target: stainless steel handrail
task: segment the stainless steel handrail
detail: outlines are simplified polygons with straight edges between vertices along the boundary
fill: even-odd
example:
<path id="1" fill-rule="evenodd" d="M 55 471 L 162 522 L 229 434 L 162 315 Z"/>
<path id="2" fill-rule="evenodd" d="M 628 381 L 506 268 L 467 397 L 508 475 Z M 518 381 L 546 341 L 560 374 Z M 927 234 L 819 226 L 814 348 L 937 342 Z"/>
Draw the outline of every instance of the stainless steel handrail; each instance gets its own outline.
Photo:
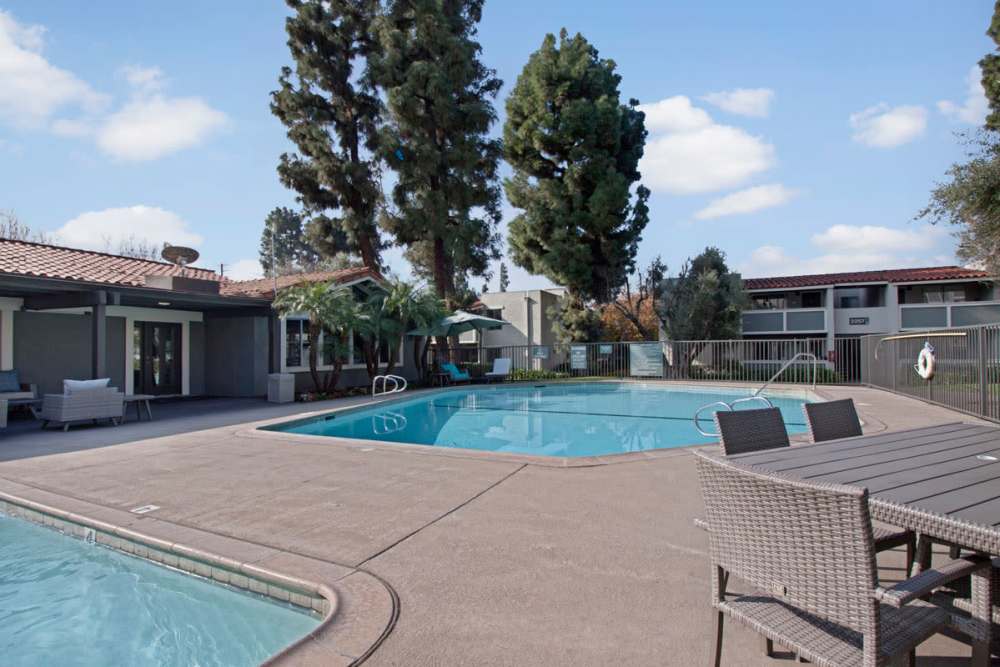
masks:
<path id="1" fill-rule="evenodd" d="M 374 378 L 372 382 L 372 389 L 371 396 L 373 401 L 378 396 L 383 396 L 400 392 L 405 391 L 408 385 L 407 381 L 404 377 L 396 375 L 389 374 L 387 375 L 379 375 Z M 380 380 L 382 383 L 382 391 L 378 393 L 378 384 Z M 389 389 L 389 382 L 392 382 L 392 389 Z"/>
<path id="2" fill-rule="evenodd" d="M 708 408 L 716 406 L 722 406 L 730 411 L 734 411 L 734 406 L 741 403 L 755 401 L 759 401 L 763 402 L 770 408 L 774 407 L 773 403 L 767 398 L 763 396 L 754 395 L 746 397 L 743 397 L 730 402 L 718 401 L 701 406 L 696 412 L 694 416 L 694 422 L 696 429 L 702 435 L 708 437 L 719 437 L 720 433 L 713 433 L 701 429 L 699 422 L 701 412 Z"/>
<path id="3" fill-rule="evenodd" d="M 818 358 L 814 354 L 806 352 L 801 352 L 796 354 L 782 365 L 779 370 L 758 389 L 752 396 L 758 396 L 786 370 L 796 361 L 801 358 L 811 359 L 813 363 L 812 387 L 815 391 L 818 375 Z"/>

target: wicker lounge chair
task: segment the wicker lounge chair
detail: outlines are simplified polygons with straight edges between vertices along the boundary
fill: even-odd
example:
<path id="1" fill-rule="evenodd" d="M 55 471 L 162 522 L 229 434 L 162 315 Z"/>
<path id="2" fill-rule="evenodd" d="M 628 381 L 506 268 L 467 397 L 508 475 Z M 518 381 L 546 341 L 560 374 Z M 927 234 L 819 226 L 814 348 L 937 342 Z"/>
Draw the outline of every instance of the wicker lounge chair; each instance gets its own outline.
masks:
<path id="1" fill-rule="evenodd" d="M 65 432 L 71 423 L 102 420 L 106 419 L 116 426 L 123 416 L 124 406 L 124 394 L 113 387 L 100 387 L 80 390 L 58 394 L 44 394 L 40 417 L 43 429 L 50 423 L 61 424 Z"/>
<path id="2" fill-rule="evenodd" d="M 811 403 L 804 403 L 803 408 L 812 442 L 821 442 L 829 440 L 860 436 L 862 432 L 861 424 L 852 399 L 848 399 Z"/>
<path id="3" fill-rule="evenodd" d="M 818 665 L 872 667 L 913 661 L 913 648 L 949 625 L 948 613 L 920 597 L 948 582 L 988 567 L 986 559 L 961 559 L 888 588 L 879 586 L 866 489 L 790 480 L 713 458 L 706 452 L 695 452 L 709 527 L 712 586 L 711 602 L 716 625 L 715 666 L 720 666 L 725 615 Z M 726 586 L 731 574 L 753 588 L 742 595 L 727 595 Z"/>

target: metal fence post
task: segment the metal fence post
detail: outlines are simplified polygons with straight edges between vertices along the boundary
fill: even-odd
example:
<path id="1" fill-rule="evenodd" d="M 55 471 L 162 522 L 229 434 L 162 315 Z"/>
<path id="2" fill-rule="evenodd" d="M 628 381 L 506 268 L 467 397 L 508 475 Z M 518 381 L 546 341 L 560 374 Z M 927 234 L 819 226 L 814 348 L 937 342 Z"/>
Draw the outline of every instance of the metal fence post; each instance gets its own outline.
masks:
<path id="1" fill-rule="evenodd" d="M 986 327 L 980 327 L 977 333 L 978 341 L 978 366 L 979 412 L 983 415 L 988 415 L 987 405 L 988 401 L 987 392 L 987 364 L 985 338 L 986 332 Z"/>

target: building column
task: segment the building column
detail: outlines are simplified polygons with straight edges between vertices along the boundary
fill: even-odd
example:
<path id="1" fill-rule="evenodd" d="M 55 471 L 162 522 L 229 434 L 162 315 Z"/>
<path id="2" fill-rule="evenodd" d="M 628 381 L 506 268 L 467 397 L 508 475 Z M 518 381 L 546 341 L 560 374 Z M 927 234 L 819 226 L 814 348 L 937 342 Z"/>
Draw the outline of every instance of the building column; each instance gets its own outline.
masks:
<path id="1" fill-rule="evenodd" d="M 836 347 L 835 341 L 836 335 L 836 325 L 834 297 L 834 287 L 829 287 L 826 289 L 825 318 L 827 345 L 827 352 L 835 351 Z"/>
<path id="2" fill-rule="evenodd" d="M 93 306 L 91 314 L 92 375 L 94 379 L 107 377 L 107 334 L 106 303 L 100 303 Z"/>
<path id="3" fill-rule="evenodd" d="M 268 318 L 269 326 L 269 361 L 268 363 L 269 373 L 278 373 L 282 370 L 281 366 L 282 352 L 283 348 L 282 341 L 282 321 L 280 317 L 276 315 L 272 315 Z"/>
<path id="4" fill-rule="evenodd" d="M 886 324 L 887 332 L 892 333 L 899 331 L 901 327 L 901 315 L 899 305 L 898 294 L 899 288 L 895 285 L 890 283 L 886 285 L 885 299 L 885 303 L 887 314 L 887 319 Z"/>

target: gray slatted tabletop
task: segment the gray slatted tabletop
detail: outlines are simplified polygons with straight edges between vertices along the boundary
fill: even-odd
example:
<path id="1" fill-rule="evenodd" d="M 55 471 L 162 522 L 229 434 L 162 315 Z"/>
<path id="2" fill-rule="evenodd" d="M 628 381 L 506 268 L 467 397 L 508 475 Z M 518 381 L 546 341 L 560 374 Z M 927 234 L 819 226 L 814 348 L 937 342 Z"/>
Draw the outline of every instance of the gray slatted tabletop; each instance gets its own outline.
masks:
<path id="1" fill-rule="evenodd" d="M 905 431 L 885 433 L 732 456 L 728 458 L 786 476 L 820 482 L 835 482 L 868 488 L 872 518 L 993 555 L 1000 555 L 1000 428 L 963 423 L 952 423 Z M 982 664 L 983 643 L 977 643 L 975 664 Z"/>
<path id="2" fill-rule="evenodd" d="M 954 423 L 905 431 L 886 433 L 796 447 L 732 456 L 735 460 L 801 479 L 831 482 L 868 487 L 873 517 L 883 521 L 900 523 L 942 539 L 958 541 L 970 548 L 993 554 L 1000 554 L 1000 428 L 963 423 Z"/>

